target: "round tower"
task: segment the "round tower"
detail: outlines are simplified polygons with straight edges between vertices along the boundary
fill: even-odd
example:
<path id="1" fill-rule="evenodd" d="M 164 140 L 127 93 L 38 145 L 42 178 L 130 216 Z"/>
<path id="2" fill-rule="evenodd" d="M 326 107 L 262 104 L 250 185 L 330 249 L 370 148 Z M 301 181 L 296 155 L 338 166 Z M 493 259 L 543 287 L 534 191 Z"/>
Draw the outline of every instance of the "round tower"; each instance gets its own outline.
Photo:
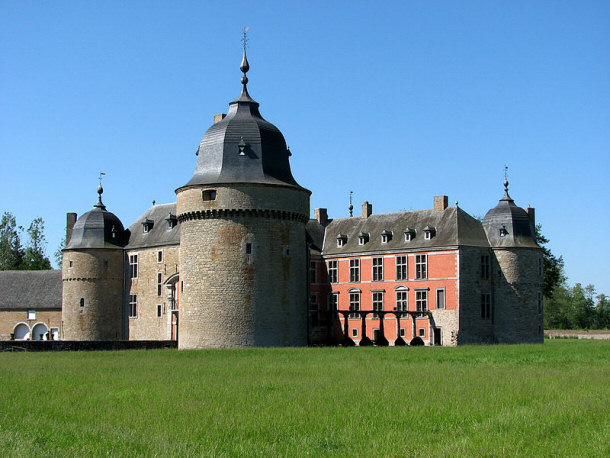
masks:
<path id="1" fill-rule="evenodd" d="M 98 201 L 92 210 L 82 215 L 74 225 L 70 239 L 63 252 L 62 273 L 63 287 L 62 302 L 63 340 L 91 341 L 123 340 L 123 288 L 124 256 L 123 247 L 126 241 L 126 234 L 119 218 L 107 210 L 101 199 L 103 189 L 100 183 L 98 190 Z"/>
<path id="2" fill-rule="evenodd" d="M 499 343 L 543 343 L 543 327 L 542 290 L 543 281 L 542 260 L 542 249 L 536 244 L 535 231 L 534 210 L 530 208 L 526 211 L 515 204 L 508 192 L 508 181 L 504 180 L 505 191 L 497 206 L 488 211 L 483 220 L 483 225 L 493 253 L 492 272 L 493 295 L 492 300 L 492 320 L 495 339 Z"/>
<path id="3" fill-rule="evenodd" d="M 241 95 L 229 105 L 228 114 L 209 128 L 200 143 L 195 173 L 189 182 L 176 190 L 178 219 L 181 225 L 180 266 L 180 297 L 179 348 L 271 346 L 299 346 L 307 344 L 307 266 L 305 225 L 309 217 L 309 191 L 299 186 L 292 176 L 289 163 L 290 152 L 280 131 L 260 116 L 258 103 L 249 96 L 247 88 L 249 66 L 245 51 L 240 68 L 243 73 Z"/>

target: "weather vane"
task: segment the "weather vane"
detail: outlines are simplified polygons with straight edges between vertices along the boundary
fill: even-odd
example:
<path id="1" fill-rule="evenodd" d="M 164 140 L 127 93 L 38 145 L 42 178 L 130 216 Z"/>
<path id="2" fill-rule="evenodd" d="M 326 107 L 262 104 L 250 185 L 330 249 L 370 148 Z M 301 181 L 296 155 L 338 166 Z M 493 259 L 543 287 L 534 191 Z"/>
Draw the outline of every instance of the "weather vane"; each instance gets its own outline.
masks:
<path id="1" fill-rule="evenodd" d="M 244 51 L 246 50 L 248 41 L 247 33 L 249 29 L 249 27 L 244 27 L 243 32 L 242 42 Z"/>
<path id="2" fill-rule="evenodd" d="M 504 176 L 506 182 L 508 178 L 508 167 L 505 163 L 504 170 Z"/>
<path id="3" fill-rule="evenodd" d="M 354 216 L 353 215 L 353 206 L 352 201 L 353 191 L 350 191 L 349 196 L 349 205 L 348 210 L 349 208 L 350 217 Z"/>
<path id="4" fill-rule="evenodd" d="M 105 174 L 104 172 L 100 172 L 98 179 L 99 179 L 99 184 L 101 187 L 102 183 L 102 178 Z"/>

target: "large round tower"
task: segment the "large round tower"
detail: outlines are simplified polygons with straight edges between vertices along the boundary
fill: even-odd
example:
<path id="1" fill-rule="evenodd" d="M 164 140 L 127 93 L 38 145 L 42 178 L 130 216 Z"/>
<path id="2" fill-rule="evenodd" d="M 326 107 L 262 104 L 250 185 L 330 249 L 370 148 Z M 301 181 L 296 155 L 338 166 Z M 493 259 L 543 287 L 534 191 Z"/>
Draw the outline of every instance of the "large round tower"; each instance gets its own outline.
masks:
<path id="1" fill-rule="evenodd" d="M 299 186 L 292 176 L 289 163 L 290 152 L 280 131 L 260 116 L 258 105 L 248 94 L 246 74 L 249 66 L 245 51 L 240 69 L 243 73 L 241 95 L 229 105 L 228 114 L 208 129 L 199 146 L 196 170 L 190 182 L 176 190 L 178 219 L 181 225 L 180 266 L 180 296 L 179 348 L 270 346 L 298 346 L 307 344 L 307 268 L 305 225 L 309 217 L 309 191 Z"/>
<path id="2" fill-rule="evenodd" d="M 100 184 L 98 188 L 99 198 L 93 209 L 80 217 L 74 225 L 70 239 L 63 252 L 62 275 L 63 284 L 62 303 L 63 340 L 91 341 L 123 340 L 123 292 L 124 256 L 123 247 L 126 241 L 126 234 L 120 220 L 112 213 L 107 211 L 101 197 L 103 190 Z"/>
<path id="3" fill-rule="evenodd" d="M 488 211 L 482 222 L 494 256 L 492 273 L 493 290 L 492 305 L 492 317 L 494 336 L 498 343 L 543 343 L 543 327 L 542 290 L 543 279 L 542 262 L 542 251 L 536 242 L 535 231 L 534 210 L 530 208 L 526 211 L 515 204 L 508 192 L 508 181 L 504 180 L 505 192 L 497 206 Z"/>

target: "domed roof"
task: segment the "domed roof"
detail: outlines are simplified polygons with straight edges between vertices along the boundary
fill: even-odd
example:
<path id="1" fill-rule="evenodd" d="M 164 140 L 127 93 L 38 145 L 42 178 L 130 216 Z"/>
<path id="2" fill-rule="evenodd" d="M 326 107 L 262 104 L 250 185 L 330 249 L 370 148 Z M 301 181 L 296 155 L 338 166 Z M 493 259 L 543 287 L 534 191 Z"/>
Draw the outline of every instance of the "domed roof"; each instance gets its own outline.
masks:
<path id="1" fill-rule="evenodd" d="M 505 193 L 497 206 L 488 211 L 483 220 L 483 226 L 490 244 L 493 247 L 538 247 L 535 238 L 535 233 L 532 221 L 525 210 L 517 206 L 512 198 L 508 195 L 508 181 L 504 181 Z"/>
<path id="2" fill-rule="evenodd" d="M 300 188 L 292 175 L 289 162 L 290 151 L 282 134 L 274 125 L 263 119 L 258 109 L 259 105 L 248 95 L 246 73 L 249 67 L 245 51 L 240 69 L 243 73 L 241 94 L 236 100 L 230 103 L 227 116 L 210 127 L 205 134 L 199 146 L 197 166 L 193 176 L 185 186 L 237 183 L 256 183 L 286 185 Z"/>
<path id="3" fill-rule="evenodd" d="M 98 188 L 98 201 L 92 210 L 82 215 L 75 223 L 70 240 L 65 249 L 101 248 L 119 248 L 124 246 L 126 242 L 126 235 L 123 225 L 117 216 L 107 210 L 101 199 L 103 189 L 100 184 Z"/>

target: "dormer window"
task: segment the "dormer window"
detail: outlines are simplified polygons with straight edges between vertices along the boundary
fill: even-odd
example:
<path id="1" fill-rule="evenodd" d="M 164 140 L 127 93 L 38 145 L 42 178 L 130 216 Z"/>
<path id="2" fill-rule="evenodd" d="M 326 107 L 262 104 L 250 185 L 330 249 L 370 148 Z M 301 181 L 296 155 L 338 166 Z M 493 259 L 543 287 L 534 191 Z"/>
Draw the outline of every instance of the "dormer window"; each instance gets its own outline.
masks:
<path id="1" fill-rule="evenodd" d="M 404 232 L 404 236 L 405 242 L 409 242 L 415 238 L 415 230 L 408 227 L 407 227 Z"/>
<path id="2" fill-rule="evenodd" d="M 203 190 L 202 193 L 202 197 L 203 201 L 212 201 L 216 199 L 216 190 Z"/>
<path id="3" fill-rule="evenodd" d="M 347 236 L 343 234 L 339 234 L 337 237 L 337 247 L 343 247 L 347 241 Z"/>
<path id="4" fill-rule="evenodd" d="M 142 222 L 143 228 L 143 233 L 147 233 L 152 229 L 154 225 L 154 221 L 147 218 Z"/>
<path id="5" fill-rule="evenodd" d="M 435 236 L 436 232 L 435 228 L 427 225 L 424 229 L 424 236 L 425 240 L 430 240 Z"/>
<path id="6" fill-rule="evenodd" d="M 359 238 L 359 245 L 365 245 L 369 240 L 369 233 L 361 232 L 360 231 Z"/>
<path id="7" fill-rule="evenodd" d="M 384 230 L 381 234 L 381 243 L 388 243 L 392 238 L 392 232 L 390 231 Z"/>
<path id="8" fill-rule="evenodd" d="M 504 237 L 509 234 L 505 226 L 503 225 L 499 230 L 500 237 Z"/>
<path id="9" fill-rule="evenodd" d="M 177 225 L 177 218 L 175 214 L 170 213 L 166 219 L 166 220 L 168 224 L 168 230 L 172 229 L 173 228 Z"/>
<path id="10" fill-rule="evenodd" d="M 111 229 L 111 237 L 112 239 L 116 239 L 117 231 L 115 226 L 113 225 Z"/>

